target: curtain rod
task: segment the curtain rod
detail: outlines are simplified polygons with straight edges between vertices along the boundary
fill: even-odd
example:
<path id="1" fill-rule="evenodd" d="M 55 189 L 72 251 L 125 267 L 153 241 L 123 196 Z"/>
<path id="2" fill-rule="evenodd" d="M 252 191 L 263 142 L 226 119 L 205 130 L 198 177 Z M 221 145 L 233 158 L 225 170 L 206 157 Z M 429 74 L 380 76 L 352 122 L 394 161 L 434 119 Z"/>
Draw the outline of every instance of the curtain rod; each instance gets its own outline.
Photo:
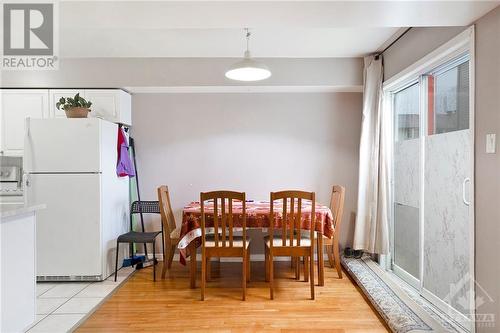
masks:
<path id="1" fill-rule="evenodd" d="M 378 59 L 380 55 L 381 55 L 387 50 L 391 47 L 398 41 L 408 32 L 413 28 L 411 27 L 409 27 L 399 36 L 386 47 L 381 51 L 376 53 L 375 58 L 376 59 Z"/>

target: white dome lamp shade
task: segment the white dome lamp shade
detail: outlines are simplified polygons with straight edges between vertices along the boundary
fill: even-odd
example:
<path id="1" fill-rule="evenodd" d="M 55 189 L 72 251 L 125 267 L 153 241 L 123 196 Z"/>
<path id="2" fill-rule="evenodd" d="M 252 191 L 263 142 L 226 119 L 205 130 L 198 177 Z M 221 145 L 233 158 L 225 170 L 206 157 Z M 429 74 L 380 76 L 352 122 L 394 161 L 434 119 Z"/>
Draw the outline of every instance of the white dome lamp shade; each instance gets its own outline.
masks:
<path id="1" fill-rule="evenodd" d="M 264 64 L 251 58 L 251 54 L 249 50 L 249 45 L 250 31 L 246 27 L 247 49 L 244 54 L 244 59 L 234 64 L 226 71 L 225 76 L 230 79 L 240 81 L 258 81 L 266 79 L 271 76 L 271 72 L 268 67 Z"/>

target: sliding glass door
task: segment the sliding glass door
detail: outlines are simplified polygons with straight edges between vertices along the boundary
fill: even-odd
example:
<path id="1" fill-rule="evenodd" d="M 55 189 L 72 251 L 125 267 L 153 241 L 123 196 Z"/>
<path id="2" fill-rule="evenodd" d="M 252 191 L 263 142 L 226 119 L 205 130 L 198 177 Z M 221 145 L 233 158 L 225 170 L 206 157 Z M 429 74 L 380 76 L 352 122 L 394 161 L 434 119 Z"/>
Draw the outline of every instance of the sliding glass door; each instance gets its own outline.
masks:
<path id="1" fill-rule="evenodd" d="M 416 81 L 393 93 L 394 133 L 393 166 L 393 253 L 393 270 L 406 281 L 418 288 L 420 255 L 419 246 L 420 241 L 419 232 L 420 206 L 420 164 L 421 160 L 420 145 L 420 106 L 419 97 L 420 83 Z"/>
<path id="2" fill-rule="evenodd" d="M 470 185 L 472 174 L 472 134 L 470 128 L 469 89 L 469 57 L 463 56 L 430 73 L 425 78 L 427 89 L 427 131 L 424 142 L 424 179 L 423 258 L 423 277 L 422 286 L 424 296 L 438 303 L 443 302 L 465 315 L 470 313 L 470 302 L 469 283 L 471 279 L 470 270 L 470 213 L 469 209 Z"/>
<path id="3" fill-rule="evenodd" d="M 391 265 L 393 272 L 414 287 L 426 298 L 441 309 L 453 315 L 458 322 L 466 323 L 473 308 L 473 284 L 471 270 L 471 233 L 473 221 L 472 207 L 470 206 L 473 150 L 470 98 L 471 92 L 469 55 L 462 54 L 416 77 L 390 92 L 393 123 L 392 186 L 392 224 Z"/>

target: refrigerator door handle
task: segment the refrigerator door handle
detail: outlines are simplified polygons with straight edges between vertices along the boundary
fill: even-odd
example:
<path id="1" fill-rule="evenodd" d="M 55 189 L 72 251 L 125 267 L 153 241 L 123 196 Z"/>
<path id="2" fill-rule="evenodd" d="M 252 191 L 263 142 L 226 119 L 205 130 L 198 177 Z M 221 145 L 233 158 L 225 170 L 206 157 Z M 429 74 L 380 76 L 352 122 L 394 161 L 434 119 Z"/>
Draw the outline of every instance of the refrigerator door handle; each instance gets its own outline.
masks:
<path id="1" fill-rule="evenodd" d="M 30 187 L 31 185 L 30 177 L 29 174 L 25 173 L 24 175 L 25 181 L 25 183 L 24 181 L 26 187 Z"/>
<path id="2" fill-rule="evenodd" d="M 25 130 L 27 137 L 30 137 L 30 117 L 27 117 L 26 120 L 25 126 L 26 126 Z"/>
<path id="3" fill-rule="evenodd" d="M 471 205 L 470 204 L 470 202 L 467 198 L 466 191 L 466 187 L 467 183 L 470 183 L 471 179 L 469 178 L 465 178 L 462 185 L 463 194 L 462 192 L 463 199 L 462 197 L 463 203 L 467 206 Z"/>
<path id="4" fill-rule="evenodd" d="M 22 184 L 24 196 L 24 203 L 26 207 L 29 203 L 30 197 L 29 199 L 28 187 L 31 187 L 30 174 L 26 173 L 23 173 L 22 180 Z"/>
<path id="5" fill-rule="evenodd" d="M 25 170 L 29 172 L 32 171 L 33 163 L 32 143 L 31 132 L 30 130 L 31 126 L 31 119 L 29 116 L 25 121 L 25 130 L 24 147 L 23 168 Z M 24 181 L 28 183 L 28 180 Z"/>

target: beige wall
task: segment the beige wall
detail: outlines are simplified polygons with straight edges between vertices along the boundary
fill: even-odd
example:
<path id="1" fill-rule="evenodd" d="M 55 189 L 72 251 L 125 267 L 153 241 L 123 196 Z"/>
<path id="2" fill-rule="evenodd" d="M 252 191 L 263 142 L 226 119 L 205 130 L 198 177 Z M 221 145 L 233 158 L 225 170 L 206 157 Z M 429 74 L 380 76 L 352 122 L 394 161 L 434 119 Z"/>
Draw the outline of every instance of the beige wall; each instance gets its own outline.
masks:
<path id="1" fill-rule="evenodd" d="M 478 327 L 478 332 L 500 332 L 500 260 L 497 254 L 500 247 L 500 147 L 497 142 L 497 154 L 485 154 L 485 136 L 489 133 L 496 133 L 498 141 L 500 137 L 500 6 L 498 8 L 476 22 L 476 65 L 475 124 L 475 172 L 476 190 L 475 195 L 476 213 L 476 281 L 493 297 L 494 303 L 487 302 L 478 309 L 478 313 L 494 313 L 496 318 L 496 328 Z"/>
<path id="2" fill-rule="evenodd" d="M 356 208 L 357 192 L 358 152 L 360 132 L 362 97 L 361 93 L 288 93 L 230 94 L 137 94 L 133 96 L 133 124 L 132 135 L 136 141 L 142 199 L 155 199 L 157 185 L 166 184 L 170 187 L 177 222 L 180 226 L 182 207 L 188 202 L 198 200 L 200 191 L 227 189 L 245 191 L 249 199 L 268 199 L 271 190 L 295 188 L 315 191 L 319 202 L 329 204 L 331 185 L 344 184 L 347 190 L 343 229 L 341 233 L 342 244 L 351 242 L 353 229 L 352 214 Z M 261 237 L 259 233 L 253 238 L 257 240 L 253 254 L 262 251 Z M 159 228 L 159 220 L 149 221 L 149 228 Z"/>
<path id="3" fill-rule="evenodd" d="M 476 57 L 475 68 L 476 72 L 475 83 L 475 203 L 475 229 L 476 249 L 475 258 L 476 280 L 481 287 L 493 298 L 493 302 L 489 301 L 479 288 L 475 288 L 478 295 L 484 298 L 485 304 L 478 307 L 477 314 L 494 314 L 496 319 L 496 325 L 493 329 L 477 323 L 477 332 L 498 332 L 500 328 L 500 260 L 497 255 L 500 244 L 500 154 L 498 142 L 496 154 L 485 154 L 485 136 L 489 133 L 496 133 L 499 140 L 500 133 L 500 7 L 494 10 L 476 22 Z M 452 27 L 448 28 L 414 28 L 384 54 L 385 71 L 385 79 L 388 79 L 447 41 L 467 27 Z"/>
<path id="4" fill-rule="evenodd" d="M 218 94 L 133 94 L 133 130 L 138 146 L 142 198 L 155 198 L 155 187 L 162 183 L 170 184 L 179 224 L 182 205 L 199 197 L 199 191 L 220 187 L 244 189 L 250 197 L 267 199 L 270 191 L 278 188 L 301 187 L 317 191 L 320 201 L 328 203 L 330 186 L 335 183 L 345 184 L 348 190 L 345 220 L 352 219 L 351 213 L 355 208 L 357 185 L 357 164 L 362 100 L 360 93 L 308 93 Z M 58 71 L 4 71 L 0 73 L 0 87 L 11 88 L 145 88 L 166 87 L 249 86 L 224 78 L 224 70 L 238 59 L 232 58 L 62 58 Z M 301 91 L 337 88 L 341 91 L 356 91 L 362 87 L 362 58 L 267 58 L 262 60 L 273 70 L 272 78 L 251 85 L 273 87 L 288 86 Z M 245 152 L 253 154 L 251 159 L 235 158 L 229 165 L 207 164 L 211 157 L 205 153 L 197 154 L 207 139 L 218 147 L 222 145 L 236 149 L 235 142 L 246 144 Z M 199 178 L 201 165 L 206 172 L 215 172 L 209 183 Z M 344 227 L 342 239 L 351 241 L 353 224 Z M 294 143 L 306 159 L 292 158 Z M 292 174 L 290 165 L 301 165 L 302 174 Z M 240 168 L 242 172 L 234 174 L 228 172 L 233 168 Z M 233 132 L 240 129 L 243 135 L 235 137 Z M 251 146 L 265 148 L 261 153 Z M 228 115 L 234 115 L 234 123 L 229 121 Z M 213 117 L 223 117 L 216 123 Z M 309 167 L 305 162 L 316 163 Z"/>

